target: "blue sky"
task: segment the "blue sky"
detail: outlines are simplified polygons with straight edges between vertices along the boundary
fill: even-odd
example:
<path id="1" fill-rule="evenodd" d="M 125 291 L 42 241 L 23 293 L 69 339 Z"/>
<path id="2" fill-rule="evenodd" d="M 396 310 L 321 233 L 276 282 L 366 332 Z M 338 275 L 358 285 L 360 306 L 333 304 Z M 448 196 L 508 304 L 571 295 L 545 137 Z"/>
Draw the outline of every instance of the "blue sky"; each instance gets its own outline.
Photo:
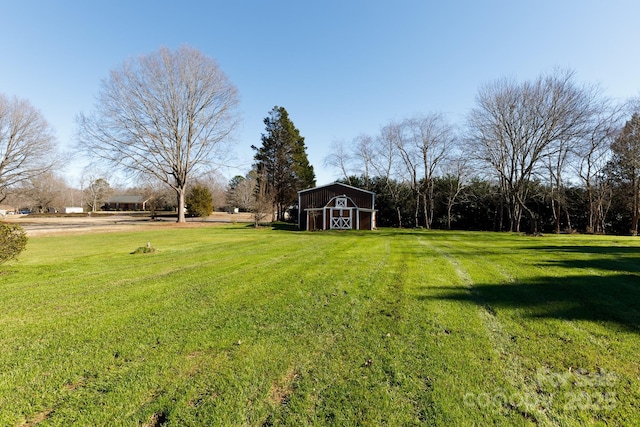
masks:
<path id="1" fill-rule="evenodd" d="M 285 107 L 306 141 L 309 158 L 316 171 L 318 184 L 326 184 L 338 177 L 337 172 L 322 167 L 333 140 L 349 142 L 361 133 L 375 135 L 387 122 L 422 113 L 443 112 L 452 123 L 463 124 L 467 112 L 474 107 L 476 93 L 483 84 L 505 76 L 521 80 L 533 78 L 556 67 L 573 69 L 579 82 L 600 84 L 606 95 L 621 99 L 640 95 L 640 24 L 640 2 L 611 0 L 474 0 L 463 1 L 393 0 L 323 0 L 129 1 L 111 0 L 0 0 L 0 93 L 28 99 L 55 128 L 61 147 L 70 147 L 75 129 L 74 117 L 81 112 L 90 113 L 101 80 L 126 59 L 155 51 L 163 45 L 174 49 L 185 43 L 214 58 L 239 90 L 243 123 L 234 143 L 237 168 L 220 171 L 228 177 L 249 171 L 252 159 L 251 145 L 259 145 L 266 115 L 276 105 Z M 71 163 L 65 169 L 71 185 L 77 185 L 78 165 Z"/>

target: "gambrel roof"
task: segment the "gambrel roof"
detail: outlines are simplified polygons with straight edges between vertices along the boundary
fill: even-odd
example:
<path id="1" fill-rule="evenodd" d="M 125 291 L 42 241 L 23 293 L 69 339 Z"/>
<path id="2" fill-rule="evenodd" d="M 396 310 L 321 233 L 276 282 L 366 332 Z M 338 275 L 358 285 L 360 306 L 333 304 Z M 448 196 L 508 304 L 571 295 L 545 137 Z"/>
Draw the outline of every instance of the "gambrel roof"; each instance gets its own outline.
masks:
<path id="1" fill-rule="evenodd" d="M 363 192 L 371 194 L 375 194 L 374 192 L 356 187 L 342 183 L 338 182 L 334 182 L 332 183 L 323 185 L 299 191 L 297 193 L 301 193 L 318 190 L 322 189 L 326 187 L 331 187 L 336 186 L 346 188 L 357 191 L 358 192 Z"/>
<path id="2" fill-rule="evenodd" d="M 348 196 L 359 208 L 368 209 L 375 209 L 375 193 L 370 191 L 337 182 L 329 184 L 303 190 L 298 192 L 300 204 L 299 209 L 302 211 L 307 208 L 318 208 L 326 205 L 333 197 L 343 195 Z"/>

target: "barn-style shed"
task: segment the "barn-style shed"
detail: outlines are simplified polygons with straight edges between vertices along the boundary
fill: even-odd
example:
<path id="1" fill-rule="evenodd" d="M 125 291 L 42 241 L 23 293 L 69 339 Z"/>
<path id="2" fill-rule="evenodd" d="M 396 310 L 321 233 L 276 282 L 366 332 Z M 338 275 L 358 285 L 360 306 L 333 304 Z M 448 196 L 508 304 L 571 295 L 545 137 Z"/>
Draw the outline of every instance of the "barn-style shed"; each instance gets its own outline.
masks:
<path id="1" fill-rule="evenodd" d="M 303 230 L 353 229 L 361 230 L 372 230 L 376 228 L 375 207 L 375 193 L 338 182 L 304 190 L 298 192 L 298 227 Z"/>

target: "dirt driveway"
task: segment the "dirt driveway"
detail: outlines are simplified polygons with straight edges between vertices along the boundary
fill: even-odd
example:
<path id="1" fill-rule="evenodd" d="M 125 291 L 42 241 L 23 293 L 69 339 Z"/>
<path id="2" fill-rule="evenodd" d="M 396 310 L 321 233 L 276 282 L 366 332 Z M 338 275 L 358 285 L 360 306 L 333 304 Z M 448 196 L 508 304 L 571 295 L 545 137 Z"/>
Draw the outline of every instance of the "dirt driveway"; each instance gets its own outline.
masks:
<path id="1" fill-rule="evenodd" d="M 101 214 L 93 216 L 71 216 L 67 217 L 30 215 L 9 215 L 4 218 L 5 221 L 18 224 L 25 229 L 28 236 L 41 236 L 61 233 L 68 234 L 121 231 L 163 227 L 190 227 L 210 226 L 240 222 L 252 222 L 251 214 L 246 213 L 234 214 L 216 213 L 206 218 L 188 218 L 186 224 L 177 224 L 174 218 L 161 218 L 153 221 L 149 217 L 129 216 L 122 214 Z"/>

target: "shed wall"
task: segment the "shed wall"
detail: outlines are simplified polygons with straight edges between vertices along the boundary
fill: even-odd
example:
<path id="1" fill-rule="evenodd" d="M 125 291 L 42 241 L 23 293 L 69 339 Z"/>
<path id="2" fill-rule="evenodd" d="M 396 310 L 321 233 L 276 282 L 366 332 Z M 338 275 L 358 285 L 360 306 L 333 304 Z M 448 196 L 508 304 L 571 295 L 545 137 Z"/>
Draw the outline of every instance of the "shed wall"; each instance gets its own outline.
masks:
<path id="1" fill-rule="evenodd" d="M 374 209 L 374 194 L 363 190 L 336 183 L 325 186 L 303 191 L 299 193 L 299 229 L 307 229 L 307 224 L 310 218 L 304 209 L 315 208 L 321 208 L 327 205 L 331 199 L 337 196 L 345 195 L 354 203 L 357 208 L 370 210 Z M 372 229 L 372 218 L 370 213 L 359 211 L 358 216 L 360 223 L 360 229 Z M 322 215 L 317 220 L 316 225 L 321 227 L 322 221 Z M 325 228 L 329 229 L 329 218 L 325 217 Z M 355 228 L 356 223 L 355 212 L 352 220 Z M 313 221 L 310 221 L 311 228 L 314 228 Z M 352 205 L 350 201 L 349 205 Z"/>

